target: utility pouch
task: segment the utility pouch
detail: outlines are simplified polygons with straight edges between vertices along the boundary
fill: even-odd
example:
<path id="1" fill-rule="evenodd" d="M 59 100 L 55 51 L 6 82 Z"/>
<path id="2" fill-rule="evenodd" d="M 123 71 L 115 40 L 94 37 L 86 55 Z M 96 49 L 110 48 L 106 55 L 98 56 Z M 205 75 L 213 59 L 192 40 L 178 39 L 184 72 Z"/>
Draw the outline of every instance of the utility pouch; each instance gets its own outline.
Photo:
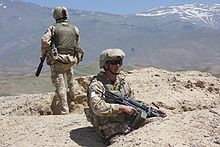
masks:
<path id="1" fill-rule="evenodd" d="M 58 61 L 59 55 L 56 47 L 52 47 L 54 48 L 50 48 L 48 51 L 47 62 L 48 65 L 50 65 L 54 64 L 57 59 Z"/>
<path id="2" fill-rule="evenodd" d="M 51 50 L 51 56 L 53 60 L 57 60 L 59 57 L 58 51 L 56 47 L 53 47 Z"/>
<path id="3" fill-rule="evenodd" d="M 78 62 L 83 60 L 84 53 L 84 50 L 80 47 L 76 47 L 74 53 L 75 51 L 75 56 L 77 57 L 78 63 L 80 63 Z"/>
<path id="4" fill-rule="evenodd" d="M 139 110 L 138 109 L 137 113 L 134 118 L 131 122 L 130 127 L 135 130 L 143 126 L 145 121 L 147 117 L 147 113 L 145 111 Z"/>

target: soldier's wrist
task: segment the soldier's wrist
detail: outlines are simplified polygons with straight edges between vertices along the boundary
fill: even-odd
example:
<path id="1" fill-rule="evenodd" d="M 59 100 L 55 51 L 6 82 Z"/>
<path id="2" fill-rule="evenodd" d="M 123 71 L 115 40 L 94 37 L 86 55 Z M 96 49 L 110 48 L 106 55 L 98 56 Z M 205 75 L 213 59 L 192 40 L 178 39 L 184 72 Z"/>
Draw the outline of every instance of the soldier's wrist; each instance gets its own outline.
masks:
<path id="1" fill-rule="evenodd" d="M 112 104 L 113 106 L 113 110 L 117 112 L 121 111 L 120 110 L 120 105 L 118 104 Z"/>

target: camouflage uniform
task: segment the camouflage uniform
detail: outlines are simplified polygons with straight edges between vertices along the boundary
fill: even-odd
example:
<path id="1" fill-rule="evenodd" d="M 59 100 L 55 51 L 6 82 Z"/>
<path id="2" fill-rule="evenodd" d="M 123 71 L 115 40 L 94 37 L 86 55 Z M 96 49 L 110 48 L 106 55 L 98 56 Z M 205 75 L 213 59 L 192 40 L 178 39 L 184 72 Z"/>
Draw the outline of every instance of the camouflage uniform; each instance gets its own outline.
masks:
<path id="1" fill-rule="evenodd" d="M 105 143 L 110 144 L 114 142 L 116 137 L 121 134 L 126 134 L 130 132 L 135 129 L 137 129 L 145 124 L 147 116 L 152 117 L 158 116 L 157 112 L 153 111 L 150 107 L 147 112 L 136 109 L 130 105 L 124 104 L 118 104 L 114 101 L 119 97 L 124 97 L 128 96 L 130 98 L 134 97 L 129 84 L 125 82 L 124 77 L 121 77 L 121 68 L 125 54 L 122 49 L 118 48 L 110 49 L 105 49 L 100 55 L 99 65 L 100 69 L 105 69 L 95 76 L 89 85 L 87 94 L 88 104 L 89 108 L 85 108 L 85 113 L 88 121 L 90 121 L 94 127 L 96 127 L 99 133 L 104 139 Z M 109 91 L 115 95 L 113 99 L 110 98 L 111 96 L 106 95 L 105 91 Z M 145 106 L 145 104 L 137 99 L 133 100 L 142 106 Z M 158 113 L 164 115 L 165 117 L 164 113 Z"/>
<path id="2" fill-rule="evenodd" d="M 69 109 L 67 99 L 67 90 L 68 92 L 68 100 L 69 102 L 74 101 L 74 84 L 75 80 L 73 70 L 73 65 L 79 62 L 79 61 L 75 54 L 74 53 L 74 49 L 75 47 L 79 47 L 80 41 L 79 35 L 80 37 L 79 31 L 77 27 L 72 25 L 67 21 L 67 17 L 64 18 L 60 17 L 59 19 L 59 12 L 57 17 L 54 11 L 54 17 L 56 20 L 56 24 L 52 26 L 50 26 L 42 37 L 41 40 L 41 51 L 42 57 L 45 53 L 47 56 L 47 64 L 50 65 L 51 71 L 51 76 L 52 82 L 56 89 L 55 92 L 59 102 L 60 109 L 60 113 L 63 114 L 67 114 L 69 113 Z M 58 52 L 58 59 L 60 60 L 53 60 L 53 58 L 51 54 L 51 46 L 50 48 L 52 34 L 54 34 L 54 42 Z M 67 12 L 65 7 L 58 7 L 53 11 L 59 10 L 63 10 L 63 9 Z M 67 87 L 65 84 L 65 79 L 67 83 Z"/>
<path id="3" fill-rule="evenodd" d="M 100 91 L 103 91 L 105 88 L 114 93 L 118 95 L 124 96 L 126 95 L 130 96 L 134 94 L 132 94 L 130 86 L 118 75 L 117 75 L 115 83 L 112 84 L 107 78 L 104 72 L 101 72 L 95 76 L 91 83 L 88 90 L 88 98 L 89 112 L 90 114 L 89 119 L 93 125 L 95 127 L 96 127 L 100 135 L 105 138 L 108 139 L 118 134 L 124 134 L 129 133 L 130 129 L 127 123 L 128 123 L 128 115 L 123 112 L 122 113 L 119 109 L 119 104 L 116 104 L 107 99 L 105 99 L 104 95 L 101 94 Z"/>

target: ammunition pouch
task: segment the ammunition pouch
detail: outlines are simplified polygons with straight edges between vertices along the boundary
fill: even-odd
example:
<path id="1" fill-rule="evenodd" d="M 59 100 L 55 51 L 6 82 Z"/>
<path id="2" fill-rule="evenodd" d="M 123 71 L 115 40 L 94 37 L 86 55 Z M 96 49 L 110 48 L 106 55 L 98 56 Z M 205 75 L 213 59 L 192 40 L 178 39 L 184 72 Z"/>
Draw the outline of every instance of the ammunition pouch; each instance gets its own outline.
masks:
<path id="1" fill-rule="evenodd" d="M 64 57 L 68 54 L 72 55 L 70 56 L 75 56 L 73 51 L 66 52 L 62 52 L 62 49 L 61 52 L 59 48 L 58 50 L 56 47 L 55 47 L 51 48 L 51 49 L 49 53 L 47 62 L 48 60 L 50 64 L 48 65 L 51 65 L 55 63 L 55 61 L 59 62 L 63 64 L 69 64 L 73 62 L 69 60 L 69 58 Z"/>
<path id="2" fill-rule="evenodd" d="M 77 59 L 77 64 L 81 61 L 82 61 L 84 53 L 84 50 L 83 49 L 79 47 L 75 47 L 74 49 L 70 49 L 58 48 L 59 49 L 54 48 L 54 52 L 52 48 L 52 51 L 51 56 L 52 56 L 54 60 L 59 60 L 57 61 L 61 60 L 59 58 L 59 54 L 66 54 L 64 55 L 70 54 L 71 56 L 75 56 Z"/>
<path id="3" fill-rule="evenodd" d="M 145 123 L 147 117 L 147 113 L 144 111 L 140 110 L 139 109 L 133 118 L 130 123 L 130 127 L 135 130 L 143 126 Z"/>
<path id="4" fill-rule="evenodd" d="M 50 48 L 48 52 L 47 60 L 47 64 L 50 65 L 54 64 L 55 61 L 58 60 L 59 56 L 58 51 L 56 47 L 52 47 L 54 48 Z"/>
<path id="5" fill-rule="evenodd" d="M 58 51 L 56 47 L 53 47 L 51 50 L 51 55 L 53 60 L 57 60 L 59 57 Z"/>

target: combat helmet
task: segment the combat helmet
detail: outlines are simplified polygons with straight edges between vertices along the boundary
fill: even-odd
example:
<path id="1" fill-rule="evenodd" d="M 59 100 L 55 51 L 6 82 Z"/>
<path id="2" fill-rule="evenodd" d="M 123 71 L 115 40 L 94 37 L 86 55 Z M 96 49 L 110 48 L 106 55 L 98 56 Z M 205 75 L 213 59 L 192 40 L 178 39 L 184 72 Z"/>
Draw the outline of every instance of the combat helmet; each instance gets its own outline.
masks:
<path id="1" fill-rule="evenodd" d="M 115 49 L 106 49 L 100 54 L 100 58 L 99 63 L 100 69 L 104 67 L 104 66 L 107 61 L 119 59 L 123 60 L 123 59 L 125 56 L 125 54 L 123 50 L 118 48 L 113 48 Z"/>
<path id="2" fill-rule="evenodd" d="M 63 6 L 59 6 L 55 8 L 53 12 L 53 18 L 56 20 L 64 19 L 65 21 L 68 17 L 68 12 L 66 7 Z"/>

